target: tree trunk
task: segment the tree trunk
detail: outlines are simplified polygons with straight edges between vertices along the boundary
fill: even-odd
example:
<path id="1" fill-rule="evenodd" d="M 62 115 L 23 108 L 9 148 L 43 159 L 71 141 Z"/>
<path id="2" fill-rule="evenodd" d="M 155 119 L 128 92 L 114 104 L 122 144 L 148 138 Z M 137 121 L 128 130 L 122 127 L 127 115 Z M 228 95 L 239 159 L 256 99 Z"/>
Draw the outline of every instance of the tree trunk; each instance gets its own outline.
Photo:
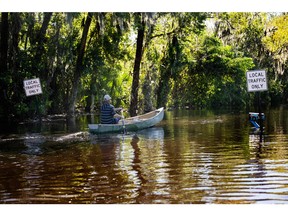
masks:
<path id="1" fill-rule="evenodd" d="M 95 98 L 97 94 L 97 89 L 100 89 L 98 88 L 100 87 L 97 88 L 97 68 L 94 73 L 92 75 L 90 87 L 90 97 L 87 98 L 87 106 L 86 111 L 87 111 L 91 113 L 93 113 L 95 109 L 96 105 L 95 107 Z"/>
<path id="2" fill-rule="evenodd" d="M 131 93 L 131 97 L 130 108 L 129 110 L 130 116 L 134 116 L 137 115 L 138 105 L 138 98 L 139 80 L 140 68 L 143 52 L 143 46 L 145 27 L 145 22 L 142 16 L 139 13 L 135 16 L 138 16 L 139 19 L 141 19 L 140 24 L 138 28 L 137 41 L 136 53 L 134 65 L 133 74 L 132 88 Z"/>
<path id="3" fill-rule="evenodd" d="M 3 112 L 4 116 L 9 113 L 8 112 L 7 110 L 8 106 L 8 100 L 7 93 L 8 87 L 7 83 L 8 75 L 8 68 L 7 64 L 8 54 L 8 48 L 9 32 L 9 28 L 8 13 L 4 12 L 1 15 L 1 26 L 0 55 L 0 107 L 0 112 Z"/>
<path id="4" fill-rule="evenodd" d="M 52 15 L 51 11 L 50 13 L 44 13 L 44 17 L 42 25 L 40 30 L 37 36 L 37 39 L 36 39 L 38 43 L 38 50 L 36 51 L 41 51 L 44 47 L 43 42 L 45 41 L 45 37 L 48 26 L 52 16 Z"/>
<path id="5" fill-rule="evenodd" d="M 37 44 L 37 48 L 35 57 L 36 67 L 36 72 L 38 69 L 39 73 L 39 76 L 40 74 L 42 78 L 47 79 L 48 77 L 47 78 L 48 73 L 45 73 L 45 68 L 44 70 L 39 67 L 40 66 L 44 63 L 42 61 L 41 63 L 42 56 L 43 56 L 45 52 L 44 45 L 46 41 L 45 42 L 45 37 L 48 26 L 52 16 L 52 13 L 44 13 L 44 19 L 40 30 L 37 36 L 36 40 Z M 38 68 L 37 66 L 38 63 Z"/>
<path id="6" fill-rule="evenodd" d="M 152 80 L 151 75 L 153 76 L 156 72 L 154 67 L 153 60 L 148 57 L 148 61 L 151 61 L 152 63 L 152 64 L 148 70 L 147 69 L 143 85 L 142 86 L 142 91 L 144 98 L 144 113 L 147 113 L 153 110 L 153 105 L 152 98 L 154 97 L 152 91 Z M 148 49 L 151 39 L 152 41 L 152 37 L 154 30 L 155 25 L 151 25 L 146 36 L 145 44 L 143 50 L 143 54 L 147 48 Z"/>
<path id="7" fill-rule="evenodd" d="M 20 64 L 19 49 L 20 34 L 22 23 L 20 13 L 10 13 L 11 19 L 11 25 L 10 29 L 11 31 L 11 35 L 12 45 L 10 46 L 9 53 L 10 58 L 9 63 L 10 66 L 9 69 L 11 71 L 12 81 L 13 79 L 12 88 L 13 93 L 10 98 L 11 104 L 12 102 L 14 106 L 21 101 L 21 96 L 23 93 L 23 79 L 24 79 L 23 75 L 19 73 Z"/>
<path id="8" fill-rule="evenodd" d="M 150 76 L 150 72 L 148 71 L 145 78 L 142 89 L 143 94 L 144 98 L 144 113 L 147 113 L 153 110 L 152 95 L 152 90 L 151 81 L 152 81 Z"/>
<path id="9" fill-rule="evenodd" d="M 0 53 L 0 70 L 1 78 L 5 77 L 6 74 L 8 69 L 7 65 L 8 53 L 8 48 L 9 30 L 8 13 L 4 12 L 3 12 L 1 16 L 1 30 Z"/>
<path id="10" fill-rule="evenodd" d="M 90 26 L 92 19 L 92 13 L 89 12 L 86 19 L 84 26 L 83 33 L 82 31 L 82 36 L 80 44 L 78 51 L 77 59 L 76 63 L 76 67 L 74 75 L 72 89 L 69 105 L 68 111 L 68 115 L 74 115 L 75 113 L 75 107 L 78 90 L 78 87 L 80 80 L 83 68 L 83 60 L 85 52 L 86 44 L 87 39 Z"/>
<path id="11" fill-rule="evenodd" d="M 166 108 L 166 106 L 168 99 L 168 95 L 170 91 L 169 82 L 170 78 L 168 77 L 164 74 L 162 76 L 162 73 L 160 77 L 159 86 L 157 92 L 157 107 L 162 107 Z"/>
<path id="12" fill-rule="evenodd" d="M 159 83 L 159 86 L 157 92 L 157 107 L 164 107 L 166 108 L 168 100 L 168 96 L 170 92 L 171 88 L 170 84 L 169 83 L 171 78 L 176 79 L 177 79 L 178 74 L 177 73 L 178 68 L 177 67 L 177 63 L 179 60 L 180 51 L 177 37 L 174 34 L 171 41 L 168 45 L 168 49 L 167 56 L 164 56 L 163 63 L 161 64 L 165 66 L 161 68 Z"/>

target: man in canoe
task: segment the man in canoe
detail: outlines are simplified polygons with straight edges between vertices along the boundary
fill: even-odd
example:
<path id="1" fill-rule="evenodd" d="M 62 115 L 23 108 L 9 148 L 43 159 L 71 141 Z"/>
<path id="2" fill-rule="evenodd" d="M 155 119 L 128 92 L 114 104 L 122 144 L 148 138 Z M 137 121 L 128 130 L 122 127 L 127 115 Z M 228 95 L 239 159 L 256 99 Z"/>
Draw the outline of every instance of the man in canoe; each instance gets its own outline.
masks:
<path id="1" fill-rule="evenodd" d="M 109 95 L 105 95 L 104 98 L 103 105 L 101 107 L 101 124 L 117 124 L 122 117 L 122 116 L 116 113 L 117 111 L 121 111 L 123 109 L 121 108 L 115 108 L 111 103 L 111 97 Z"/>

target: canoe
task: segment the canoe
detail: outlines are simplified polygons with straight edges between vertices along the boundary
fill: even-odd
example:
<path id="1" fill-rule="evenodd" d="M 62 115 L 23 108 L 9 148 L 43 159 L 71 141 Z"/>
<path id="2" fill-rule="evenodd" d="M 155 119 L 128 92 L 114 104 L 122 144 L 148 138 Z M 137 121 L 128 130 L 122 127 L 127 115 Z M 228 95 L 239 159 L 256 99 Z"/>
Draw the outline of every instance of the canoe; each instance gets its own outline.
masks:
<path id="1" fill-rule="evenodd" d="M 90 134 L 91 133 L 99 134 L 106 133 L 119 133 L 119 132 L 123 133 L 125 129 L 125 131 L 135 131 L 147 128 L 152 127 L 157 124 L 163 119 L 164 115 L 164 109 L 163 107 L 145 114 L 129 118 L 124 119 L 124 123 L 121 119 L 118 124 L 88 124 Z"/>

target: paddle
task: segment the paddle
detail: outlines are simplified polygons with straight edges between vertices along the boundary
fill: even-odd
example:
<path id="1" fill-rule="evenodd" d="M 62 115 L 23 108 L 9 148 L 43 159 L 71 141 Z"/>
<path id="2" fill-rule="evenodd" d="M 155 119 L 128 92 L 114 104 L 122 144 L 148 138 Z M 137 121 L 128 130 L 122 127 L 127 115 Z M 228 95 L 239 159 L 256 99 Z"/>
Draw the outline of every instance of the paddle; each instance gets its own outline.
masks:
<path id="1" fill-rule="evenodd" d="M 123 130 L 123 134 L 126 134 L 126 130 L 124 118 L 123 111 L 123 109 L 121 109 L 122 121 Z"/>

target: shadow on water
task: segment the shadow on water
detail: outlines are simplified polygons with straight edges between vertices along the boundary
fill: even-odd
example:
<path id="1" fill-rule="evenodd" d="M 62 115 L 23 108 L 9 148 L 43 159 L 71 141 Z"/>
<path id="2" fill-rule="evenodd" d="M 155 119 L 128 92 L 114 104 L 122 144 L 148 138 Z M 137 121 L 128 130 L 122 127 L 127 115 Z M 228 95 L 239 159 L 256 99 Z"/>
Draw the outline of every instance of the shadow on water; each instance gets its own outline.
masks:
<path id="1" fill-rule="evenodd" d="M 14 135 L 14 136 L 23 134 L 32 133 L 51 134 L 66 133 L 70 133 L 82 131 L 86 131 L 88 122 L 91 121 L 91 116 L 86 115 L 82 116 L 73 117 L 59 116 L 51 116 L 46 118 L 41 121 L 36 120 L 32 120 L 25 122 L 16 123 L 14 122 L 10 122 L 6 123 L 0 122 L 0 137 L 2 137 Z"/>
<path id="2" fill-rule="evenodd" d="M 74 143 L 88 141 L 89 139 L 89 133 L 85 129 L 85 121 L 83 119 L 58 117 L 56 119 L 54 116 L 53 120 L 49 119 L 42 120 L 41 122 L 36 121 L 34 122 L 28 122 L 16 124 L 8 123 L 4 125 L 2 123 L 0 126 L 1 130 L 0 135 L 0 151 L 5 152 L 10 152 L 30 154 L 34 154 L 38 155 L 47 153 L 51 150 L 59 148 L 66 148 L 70 146 Z"/>
<path id="3" fill-rule="evenodd" d="M 0 151 L 5 152 L 11 152 L 29 154 L 33 154 L 38 155 L 47 153 L 52 150 L 59 149 L 64 149 L 73 146 L 73 143 L 83 142 L 89 140 L 89 134 L 86 132 L 78 132 L 76 133 L 65 134 L 49 135 L 43 135 L 38 133 L 34 133 L 30 134 L 28 133 L 23 135 L 6 137 L 0 140 Z"/>

